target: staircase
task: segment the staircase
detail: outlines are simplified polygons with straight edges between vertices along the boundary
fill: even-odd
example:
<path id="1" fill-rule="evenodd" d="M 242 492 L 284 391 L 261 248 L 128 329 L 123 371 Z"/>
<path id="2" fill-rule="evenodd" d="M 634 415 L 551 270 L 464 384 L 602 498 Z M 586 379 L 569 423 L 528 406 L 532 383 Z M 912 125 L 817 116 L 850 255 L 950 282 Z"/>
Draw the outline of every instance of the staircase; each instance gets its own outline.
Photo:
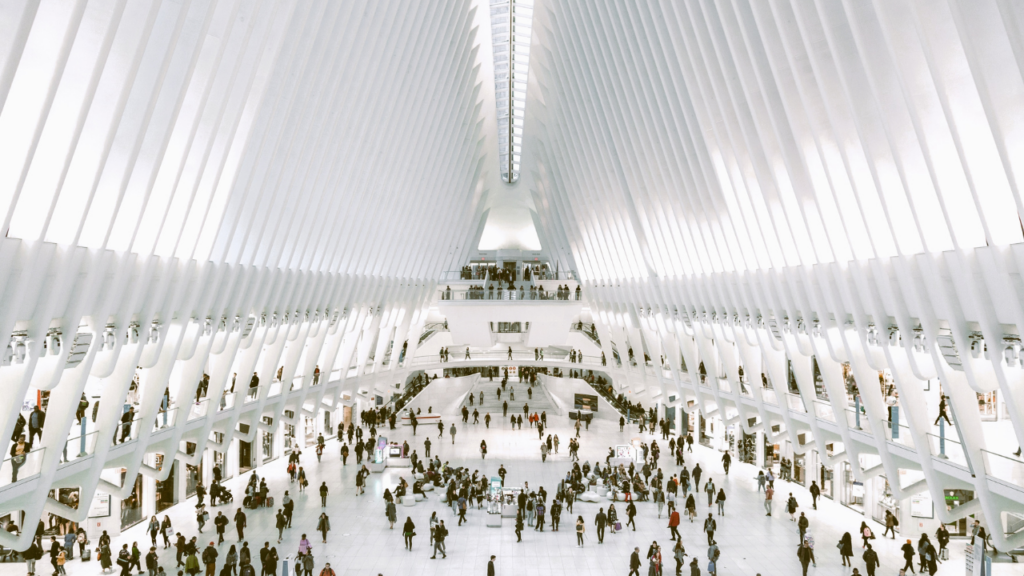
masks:
<path id="1" fill-rule="evenodd" d="M 468 397 L 463 403 L 471 412 L 475 409 L 479 410 L 481 419 L 489 412 L 493 419 L 501 419 L 503 402 L 508 401 L 509 407 L 509 414 L 523 414 L 523 405 L 528 404 L 530 414 L 545 412 L 551 417 L 561 413 L 542 388 L 539 382 L 532 388 L 532 399 L 527 392 L 529 386 L 524 382 L 519 384 L 518 379 L 510 379 L 502 393 L 499 399 L 495 391 L 500 388 L 500 378 L 496 378 L 492 383 L 488 378 L 483 378 L 472 388 L 471 393 L 474 397 L 473 405 L 469 406 Z M 510 399 L 510 393 L 513 389 L 515 393 L 515 400 Z M 479 402 L 481 392 L 484 396 L 483 404 Z"/>

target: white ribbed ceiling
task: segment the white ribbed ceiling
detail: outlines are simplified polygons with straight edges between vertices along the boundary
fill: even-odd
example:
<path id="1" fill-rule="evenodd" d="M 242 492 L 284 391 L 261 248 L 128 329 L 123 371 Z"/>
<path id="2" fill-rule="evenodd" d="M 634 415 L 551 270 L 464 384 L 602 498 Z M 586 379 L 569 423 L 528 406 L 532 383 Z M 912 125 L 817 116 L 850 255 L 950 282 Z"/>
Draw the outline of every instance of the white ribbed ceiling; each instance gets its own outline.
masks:
<path id="1" fill-rule="evenodd" d="M 531 80 L 538 83 L 531 104 L 525 170 L 535 171 L 549 226 L 565 230 L 582 276 L 590 280 L 683 276 L 868 259 L 1021 242 L 1021 180 L 1024 176 L 1024 85 L 1022 81 L 1024 4 L 999 0 L 933 2 L 899 1 L 751 1 L 621 2 L 614 0 L 545 1 L 535 12 Z"/>
<path id="2" fill-rule="evenodd" d="M 542 243 L 588 279 L 670 277 L 850 261 L 1019 242 L 1024 138 L 1022 4 L 997 0 L 944 2 L 619 2 L 612 0 L 547 0 L 535 5 L 528 95 L 531 131 L 525 133 L 522 188 L 535 194 Z M 113 0 L 37 0 L 5 4 L 0 21 L 0 210 L 8 236 L 121 251 L 287 269 L 428 278 L 461 264 L 478 232 L 487 194 L 502 194 L 489 2 L 304 2 Z"/>
<path id="3" fill-rule="evenodd" d="M 481 197 L 482 120 L 476 12 L 470 0 L 435 2 L 346 2 L 113 0 L 65 1 L 5 2 L 0 11 L 0 208 L 8 236 L 121 251 L 289 269 L 410 277 L 435 277 L 475 231 Z"/>

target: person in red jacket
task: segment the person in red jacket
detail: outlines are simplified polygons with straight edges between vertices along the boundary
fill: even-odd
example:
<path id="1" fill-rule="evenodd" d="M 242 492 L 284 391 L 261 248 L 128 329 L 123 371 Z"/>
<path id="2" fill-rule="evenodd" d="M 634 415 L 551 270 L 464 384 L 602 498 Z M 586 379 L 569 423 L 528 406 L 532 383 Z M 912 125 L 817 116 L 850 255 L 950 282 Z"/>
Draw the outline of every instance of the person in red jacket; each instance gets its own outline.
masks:
<path id="1" fill-rule="evenodd" d="M 678 511 L 673 510 L 670 516 L 669 521 L 669 527 L 671 531 L 673 542 L 677 539 L 682 539 L 677 529 L 680 522 L 680 517 Z"/>

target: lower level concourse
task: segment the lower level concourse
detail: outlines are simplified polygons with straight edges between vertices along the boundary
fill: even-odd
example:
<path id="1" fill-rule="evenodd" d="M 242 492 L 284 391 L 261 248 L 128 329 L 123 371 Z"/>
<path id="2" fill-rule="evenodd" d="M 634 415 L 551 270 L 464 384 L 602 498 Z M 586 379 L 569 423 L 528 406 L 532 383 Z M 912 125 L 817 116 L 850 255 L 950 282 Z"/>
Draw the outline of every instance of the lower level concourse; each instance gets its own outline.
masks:
<path id="1" fill-rule="evenodd" d="M 298 460 L 309 482 L 304 491 L 288 476 L 288 458 L 280 458 L 223 482 L 235 500 L 207 508 L 211 517 L 200 535 L 194 496 L 161 512 L 186 541 L 196 536 L 200 552 L 217 539 L 214 520 L 220 512 L 229 518 L 224 543 L 217 545 L 216 574 L 220 574 L 230 549 L 247 541 L 256 573 L 261 575 L 260 550 L 268 542 L 280 558 L 275 571 L 268 566 L 265 573 L 290 574 L 304 534 L 311 544 L 314 574 L 320 574 L 327 562 L 338 575 L 487 575 L 489 557 L 495 556 L 495 574 L 580 574 L 623 575 L 630 571 L 631 552 L 638 547 L 642 574 L 651 574 L 647 554 L 655 541 L 661 548 L 664 574 L 677 573 L 667 511 L 650 501 L 636 501 L 635 527 L 627 525 L 627 502 L 614 502 L 623 531 L 604 530 L 603 543 L 594 519 L 612 503 L 603 492 L 597 502 L 577 501 L 561 510 L 559 531 L 552 531 L 549 513 L 542 532 L 526 525 L 518 542 L 514 517 L 504 517 L 499 528 L 490 526 L 486 500 L 482 509 L 470 505 L 464 524 L 442 499 L 444 487 L 426 493 L 426 500 L 397 507 L 397 521 L 391 529 L 386 513 L 385 490 L 393 493 L 402 479 L 413 483 L 410 468 L 388 468 L 368 475 L 364 494 L 357 494 L 356 477 L 360 468 L 353 453 L 343 466 L 338 439 L 330 437 L 319 462 L 313 444 L 301 452 Z M 801 575 L 798 525 L 783 508 L 791 492 L 798 503 L 797 516 L 806 515 L 816 558 L 807 573 L 821 575 L 866 574 L 859 528 L 865 517 L 833 500 L 820 497 L 815 510 L 810 494 L 801 486 L 775 479 L 774 514 L 766 516 L 763 493 L 757 489 L 758 468 L 736 461 L 725 475 L 721 452 L 694 442 L 683 464 L 689 470 L 700 464 L 702 490 L 710 480 L 727 495 L 722 516 L 703 491 L 694 493 L 697 518 L 691 523 L 687 518 L 681 489 L 679 501 L 682 522 L 678 528 L 686 553 L 681 574 L 709 574 L 709 546 L 703 523 L 710 513 L 718 528 L 713 535 L 720 551 L 717 574 Z M 392 442 L 407 442 L 420 458 L 435 457 L 444 465 L 491 478 L 506 470 L 505 488 L 527 487 L 530 492 L 546 491 L 549 511 L 561 481 L 572 468 L 569 449 L 575 422 L 566 416 L 548 416 L 544 436 L 558 437 L 558 450 L 543 461 L 537 431 L 526 420 L 520 430 L 496 414 L 489 426 L 456 416 L 444 418 L 440 431 L 437 424 L 419 425 L 414 436 L 411 426 L 383 427 L 377 433 Z M 658 464 L 666 480 L 681 472 L 661 435 L 640 432 L 634 423 L 620 430 L 613 416 L 594 420 L 579 431 L 579 465 L 604 466 L 610 448 L 638 441 L 661 448 Z M 882 537 L 884 526 L 866 518 L 875 538 L 871 543 L 881 562 L 877 574 L 896 574 L 904 564 L 901 538 Z M 111 539 L 114 561 L 122 545 L 138 544 L 144 571 L 151 543 L 147 519 Z M 243 508 L 244 489 L 254 473 L 266 480 L 275 507 Z M 280 542 L 274 520 L 286 493 L 295 501 L 293 520 Z M 963 571 L 965 540 L 952 540 L 948 560 L 939 565 L 939 572 Z M 446 528 L 445 556 L 432 554 L 430 519 L 435 512 Z M 77 550 L 65 569 L 71 574 L 100 574 L 94 537 L 92 561 L 82 563 Z M 168 575 L 177 573 L 176 550 L 157 537 L 159 564 Z M 853 537 L 853 567 L 843 567 L 837 544 L 846 531 Z M 408 517 L 416 527 L 411 550 L 405 549 L 402 530 Z M 240 507 L 247 522 L 241 543 L 233 520 Z M 317 529 L 321 513 L 328 515 L 330 526 L 325 545 Z M 24 574 L 24 564 L 0 564 L 0 574 Z M 579 547 L 574 530 L 579 517 L 585 525 L 584 544 Z M 49 555 L 38 561 L 37 574 L 50 573 Z M 322 506 L 319 487 L 327 483 L 326 506 Z M 486 458 L 481 458 L 480 441 L 486 441 Z M 915 552 L 914 568 L 920 572 Z"/>

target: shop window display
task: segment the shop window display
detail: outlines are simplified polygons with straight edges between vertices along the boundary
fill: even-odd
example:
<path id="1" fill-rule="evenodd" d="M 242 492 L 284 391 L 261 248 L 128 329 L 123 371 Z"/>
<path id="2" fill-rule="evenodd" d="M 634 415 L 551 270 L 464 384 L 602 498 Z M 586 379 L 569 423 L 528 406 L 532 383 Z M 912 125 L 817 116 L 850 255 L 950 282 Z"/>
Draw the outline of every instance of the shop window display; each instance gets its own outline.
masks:
<path id="1" fill-rule="evenodd" d="M 141 473 L 136 477 L 131 495 L 121 501 L 121 529 L 124 530 L 143 521 L 142 506 L 143 483 Z M 122 482 L 123 484 L 127 472 L 126 468 L 121 470 Z"/>
<path id="2" fill-rule="evenodd" d="M 156 508 L 157 512 L 161 512 L 177 503 L 177 497 L 175 485 L 175 479 L 177 471 L 177 461 L 171 463 L 171 471 L 166 480 L 160 481 L 156 481 Z M 158 469 L 164 463 L 157 461 Z M 160 454 L 157 459 L 161 459 Z"/>

